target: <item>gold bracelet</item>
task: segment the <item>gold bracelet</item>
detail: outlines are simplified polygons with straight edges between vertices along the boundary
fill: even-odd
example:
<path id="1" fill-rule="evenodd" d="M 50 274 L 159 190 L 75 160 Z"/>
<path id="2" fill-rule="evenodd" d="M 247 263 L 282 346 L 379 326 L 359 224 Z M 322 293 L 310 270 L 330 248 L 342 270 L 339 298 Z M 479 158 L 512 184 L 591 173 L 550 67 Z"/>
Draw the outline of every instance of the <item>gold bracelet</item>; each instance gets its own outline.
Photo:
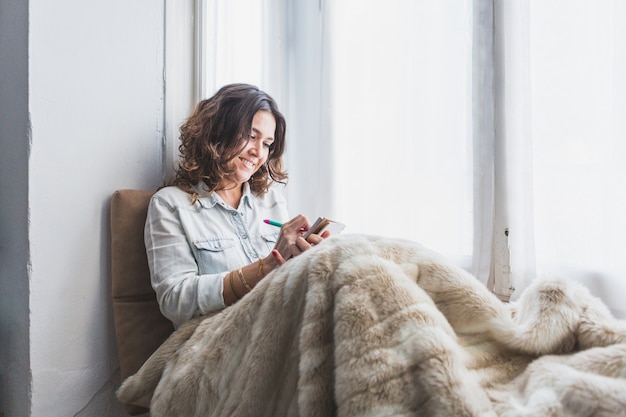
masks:
<path id="1" fill-rule="evenodd" d="M 257 278 L 260 280 L 262 278 L 263 274 L 263 260 L 264 259 L 260 258 L 259 263 L 259 267 L 257 273 Z"/>
<path id="2" fill-rule="evenodd" d="M 241 268 L 236 272 L 238 272 L 240 280 L 244 286 L 249 292 L 250 290 L 251 292 L 252 288 L 245 279 L 242 269 Z"/>
<path id="3" fill-rule="evenodd" d="M 237 292 L 235 288 L 234 281 L 234 272 L 236 271 L 232 271 L 230 274 L 229 279 L 231 289 L 237 299 L 241 299 L 241 297 Z"/>

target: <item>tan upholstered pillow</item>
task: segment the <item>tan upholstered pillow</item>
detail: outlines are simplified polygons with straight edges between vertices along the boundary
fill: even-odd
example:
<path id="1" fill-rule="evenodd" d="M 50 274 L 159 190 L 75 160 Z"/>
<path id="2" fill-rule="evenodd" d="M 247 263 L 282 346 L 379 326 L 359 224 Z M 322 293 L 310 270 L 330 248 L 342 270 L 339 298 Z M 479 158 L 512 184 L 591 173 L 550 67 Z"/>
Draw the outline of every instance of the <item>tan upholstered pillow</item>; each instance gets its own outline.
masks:
<path id="1" fill-rule="evenodd" d="M 118 349 L 121 376 L 123 380 L 136 372 L 147 359 L 173 331 L 173 325 L 160 312 L 155 293 L 151 287 L 143 234 L 149 201 L 154 192 L 142 190 L 118 190 L 113 195 L 111 201 L 111 272 L 114 322 Z M 126 404 L 126 410 L 131 416 L 147 412 L 147 408 Z"/>

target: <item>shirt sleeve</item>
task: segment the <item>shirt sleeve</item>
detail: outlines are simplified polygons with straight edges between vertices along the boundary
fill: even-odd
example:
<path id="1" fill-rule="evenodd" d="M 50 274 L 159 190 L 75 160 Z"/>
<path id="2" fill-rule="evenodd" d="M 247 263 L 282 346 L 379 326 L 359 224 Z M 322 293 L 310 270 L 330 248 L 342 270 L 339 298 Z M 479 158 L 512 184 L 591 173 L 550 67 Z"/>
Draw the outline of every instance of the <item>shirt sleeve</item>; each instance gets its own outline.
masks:
<path id="1" fill-rule="evenodd" d="M 197 263 L 194 256 L 179 216 L 178 210 L 155 195 L 149 204 L 144 236 L 152 286 L 155 291 L 162 313 L 177 326 L 195 316 L 225 308 L 223 296 L 223 278 L 228 272 L 200 275 Z"/>

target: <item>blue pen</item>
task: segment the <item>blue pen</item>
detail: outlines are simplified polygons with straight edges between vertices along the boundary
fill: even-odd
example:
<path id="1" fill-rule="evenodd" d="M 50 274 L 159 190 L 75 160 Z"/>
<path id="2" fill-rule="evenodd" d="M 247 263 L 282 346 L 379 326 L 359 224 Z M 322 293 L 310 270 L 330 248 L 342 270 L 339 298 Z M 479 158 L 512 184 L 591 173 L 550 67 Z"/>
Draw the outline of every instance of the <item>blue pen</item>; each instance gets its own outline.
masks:
<path id="1" fill-rule="evenodd" d="M 265 219 L 264 222 L 267 224 L 278 227 L 282 227 L 283 225 L 282 223 L 272 220 Z"/>

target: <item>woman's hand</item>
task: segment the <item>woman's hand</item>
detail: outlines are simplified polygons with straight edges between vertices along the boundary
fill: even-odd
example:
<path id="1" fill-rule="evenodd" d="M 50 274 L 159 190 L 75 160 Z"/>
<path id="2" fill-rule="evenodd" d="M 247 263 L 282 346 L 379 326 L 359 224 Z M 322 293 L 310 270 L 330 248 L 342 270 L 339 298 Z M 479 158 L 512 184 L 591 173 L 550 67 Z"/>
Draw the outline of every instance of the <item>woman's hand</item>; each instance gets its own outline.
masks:
<path id="1" fill-rule="evenodd" d="M 273 249 L 270 255 L 274 263 L 273 266 L 278 266 L 284 264 L 286 260 L 277 249 Z M 329 235 L 329 232 L 324 232 L 321 237 L 317 235 L 311 235 L 306 239 L 309 243 L 309 247 L 313 246 L 320 242 Z"/>
<path id="2" fill-rule="evenodd" d="M 309 249 L 313 246 L 323 241 L 327 234 L 326 232 L 321 236 L 313 234 L 304 239 L 302 234 L 310 228 L 311 224 L 307 218 L 303 215 L 299 215 L 284 223 L 274 249 L 278 253 L 273 255 L 277 262 L 281 264 L 291 257 L 296 256 Z"/>
<path id="3" fill-rule="evenodd" d="M 310 228 L 311 224 L 307 218 L 303 215 L 299 215 L 284 223 L 281 228 L 279 236 L 274 248 L 286 260 L 292 256 L 296 256 L 308 249 L 311 245 L 302 236 L 303 232 Z"/>

